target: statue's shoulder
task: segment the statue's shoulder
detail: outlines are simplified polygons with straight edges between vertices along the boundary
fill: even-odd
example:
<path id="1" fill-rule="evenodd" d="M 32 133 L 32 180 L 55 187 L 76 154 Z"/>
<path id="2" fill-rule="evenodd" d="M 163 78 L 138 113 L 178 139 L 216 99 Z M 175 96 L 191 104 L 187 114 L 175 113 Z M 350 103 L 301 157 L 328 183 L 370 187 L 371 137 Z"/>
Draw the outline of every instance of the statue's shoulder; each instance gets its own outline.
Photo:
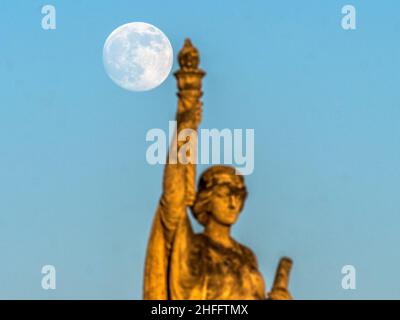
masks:
<path id="1" fill-rule="evenodd" d="M 250 264 L 257 268 L 258 266 L 257 258 L 254 252 L 248 247 L 236 241 L 237 244 L 241 251 L 243 256 L 246 261 L 250 262 Z"/>

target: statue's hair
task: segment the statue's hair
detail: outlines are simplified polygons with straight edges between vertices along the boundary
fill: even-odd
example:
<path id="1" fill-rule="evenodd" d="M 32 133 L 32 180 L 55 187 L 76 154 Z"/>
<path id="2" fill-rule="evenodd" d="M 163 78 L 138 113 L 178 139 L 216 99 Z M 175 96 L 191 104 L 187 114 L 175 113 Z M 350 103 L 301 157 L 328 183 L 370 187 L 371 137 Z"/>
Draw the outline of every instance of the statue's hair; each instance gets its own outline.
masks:
<path id="1" fill-rule="evenodd" d="M 243 199 L 243 203 L 247 195 L 247 190 L 245 185 L 243 176 L 237 173 L 236 169 L 230 166 L 216 165 L 209 168 L 203 172 L 199 180 L 198 188 L 195 201 L 191 209 L 193 215 L 198 222 L 204 226 L 206 225 L 210 214 L 209 202 L 212 196 L 213 188 L 218 185 L 227 185 L 232 188 L 242 191 L 244 195 Z"/>

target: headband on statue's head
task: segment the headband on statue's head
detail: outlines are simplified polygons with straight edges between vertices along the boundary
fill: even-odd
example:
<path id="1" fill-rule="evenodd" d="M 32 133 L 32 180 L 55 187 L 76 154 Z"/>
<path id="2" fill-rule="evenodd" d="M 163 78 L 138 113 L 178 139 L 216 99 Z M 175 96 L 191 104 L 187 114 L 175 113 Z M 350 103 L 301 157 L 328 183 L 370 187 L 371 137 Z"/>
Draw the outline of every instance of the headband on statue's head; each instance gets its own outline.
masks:
<path id="1" fill-rule="evenodd" d="M 235 168 L 228 166 L 216 165 L 218 166 L 213 166 L 208 169 L 201 175 L 199 183 L 199 190 L 209 189 L 217 185 L 227 185 L 233 189 L 238 190 L 244 190 L 246 189 L 243 176 L 238 174 L 237 173 Z"/>

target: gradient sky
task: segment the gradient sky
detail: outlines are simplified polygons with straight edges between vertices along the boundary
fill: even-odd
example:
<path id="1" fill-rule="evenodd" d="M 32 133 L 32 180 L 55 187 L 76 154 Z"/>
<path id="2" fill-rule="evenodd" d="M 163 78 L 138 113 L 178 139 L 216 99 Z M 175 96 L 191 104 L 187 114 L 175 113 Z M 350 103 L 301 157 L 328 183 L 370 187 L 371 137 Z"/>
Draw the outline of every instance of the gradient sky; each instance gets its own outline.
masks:
<path id="1" fill-rule="evenodd" d="M 254 249 L 269 289 L 280 256 L 289 255 L 294 261 L 290 287 L 294 297 L 300 299 L 400 298 L 400 253 L 396 245 L 400 242 L 400 125 L 400 18 L 400 1 L 373 1 L 284 1 L 150 1 L 42 1 L 2 0 L 0 4 L 0 292 L 1 299 L 141 299 L 143 267 L 149 230 L 161 191 L 162 166 L 152 166 L 146 163 L 146 132 L 153 128 L 168 129 L 168 121 L 173 119 L 176 106 L 176 83 L 172 75 L 159 87 L 152 91 L 135 93 L 118 88 L 106 75 L 102 61 L 102 47 L 107 36 L 117 27 L 127 22 L 142 21 L 155 25 L 170 38 L 175 55 L 189 36 L 201 52 L 201 67 L 205 70 L 203 128 L 255 128 L 255 171 L 246 178 L 249 195 L 244 211 L 233 232 L 236 239 Z M 41 7 L 46 4 L 54 4 L 57 11 L 57 30 L 45 31 L 41 28 Z M 341 8 L 348 3 L 357 8 L 357 31 L 346 31 L 341 28 Z M 57 272 L 57 290 L 41 289 L 41 267 L 47 264 L 55 265 Z M 341 267 L 349 263 L 357 269 L 357 290 L 341 289 Z"/>

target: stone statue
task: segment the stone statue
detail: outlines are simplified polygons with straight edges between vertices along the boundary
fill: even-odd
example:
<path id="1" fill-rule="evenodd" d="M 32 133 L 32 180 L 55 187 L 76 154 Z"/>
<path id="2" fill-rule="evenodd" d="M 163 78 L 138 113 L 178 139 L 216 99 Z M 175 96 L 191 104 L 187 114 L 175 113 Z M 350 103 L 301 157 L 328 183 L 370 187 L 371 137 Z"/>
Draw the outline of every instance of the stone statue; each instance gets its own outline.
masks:
<path id="1" fill-rule="evenodd" d="M 238 175 L 233 167 L 220 165 L 210 167 L 200 177 L 197 193 L 195 189 L 196 168 L 193 162 L 172 161 L 168 156 L 163 175 L 163 190 L 154 219 L 147 249 L 144 280 L 144 299 L 162 300 L 167 299 L 194 299 L 198 300 L 243 299 L 291 299 L 288 289 L 288 279 L 292 261 L 284 257 L 279 265 L 273 287 L 270 293 L 266 295 L 263 277 L 259 271 L 255 254 L 248 248 L 235 240 L 230 235 L 231 227 L 237 220 L 245 202 L 247 191 L 242 174 Z M 201 119 L 201 81 L 205 74 L 199 67 L 199 52 L 191 45 L 191 40 L 187 39 L 178 57 L 180 68 L 176 73 L 179 100 L 176 115 L 178 136 L 181 131 L 186 129 L 197 130 Z M 186 141 L 181 141 L 175 136 L 169 150 L 170 154 L 177 154 L 184 143 L 196 144 L 196 137 L 192 136 Z M 187 212 L 188 207 L 200 225 L 204 225 L 204 231 L 198 234 L 194 233 Z M 190 150 L 197 150 L 193 148 L 185 151 L 187 156 L 191 158 Z"/>

